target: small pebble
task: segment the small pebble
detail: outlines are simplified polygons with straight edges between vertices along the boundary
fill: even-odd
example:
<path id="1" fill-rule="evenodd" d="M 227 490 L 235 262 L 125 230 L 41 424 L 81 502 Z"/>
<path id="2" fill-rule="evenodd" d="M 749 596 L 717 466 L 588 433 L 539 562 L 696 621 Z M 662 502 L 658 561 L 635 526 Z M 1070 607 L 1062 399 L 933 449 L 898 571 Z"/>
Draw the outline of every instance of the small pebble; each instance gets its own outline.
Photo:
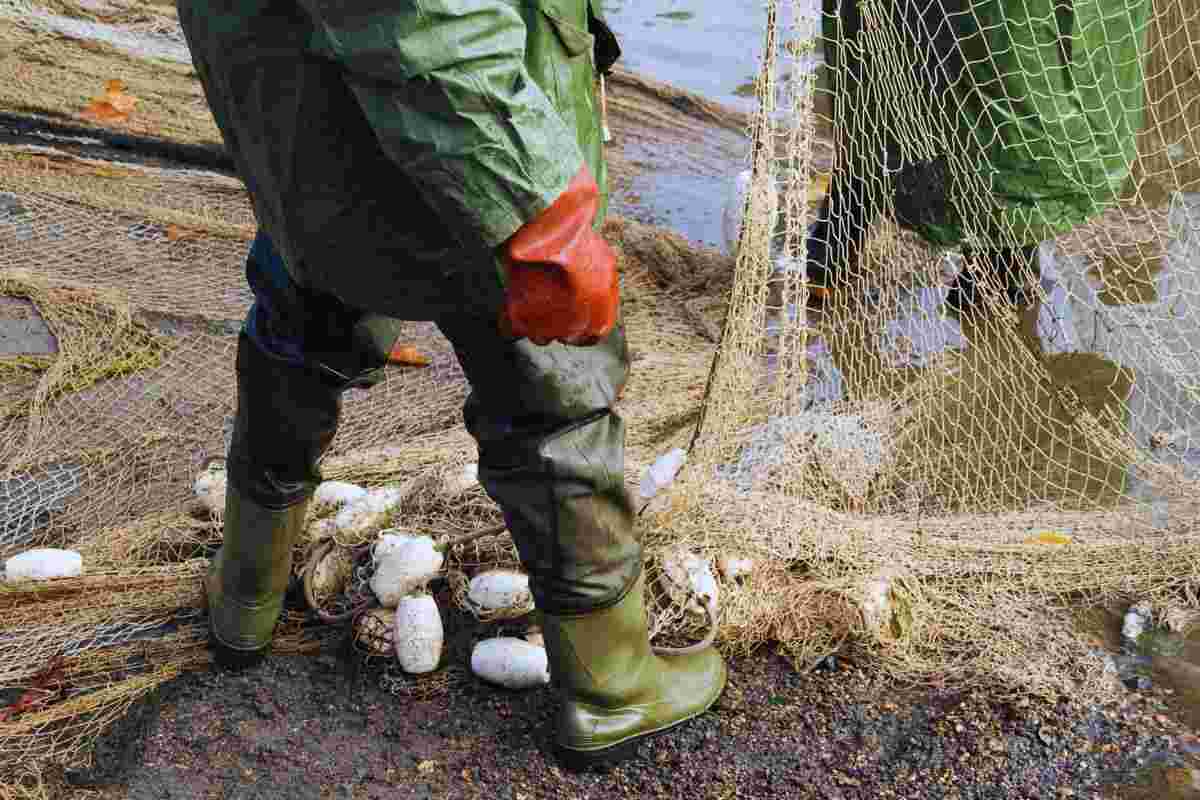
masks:
<path id="1" fill-rule="evenodd" d="M 839 667 L 837 656 L 831 654 L 819 660 L 814 667 L 815 671 L 828 672 L 837 672 Z"/>

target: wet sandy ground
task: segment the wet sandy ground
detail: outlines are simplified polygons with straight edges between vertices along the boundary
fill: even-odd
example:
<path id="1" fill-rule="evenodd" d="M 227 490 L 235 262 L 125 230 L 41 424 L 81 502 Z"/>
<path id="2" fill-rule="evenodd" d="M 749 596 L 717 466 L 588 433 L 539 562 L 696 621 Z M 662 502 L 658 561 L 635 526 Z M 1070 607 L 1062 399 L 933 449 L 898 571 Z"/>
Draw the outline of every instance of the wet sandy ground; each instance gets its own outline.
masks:
<path id="1" fill-rule="evenodd" d="M 187 675 L 135 709 L 102 744 L 96 768 L 69 774 L 57 790 L 65 796 L 86 786 L 107 798 L 313 798 L 548 798 L 687 797 L 708 798 L 920 799 L 1187 798 L 1200 796 L 1194 697 L 1165 684 L 1127 695 L 1108 707 L 1086 707 L 1070 700 L 999 702 L 983 693 L 904 688 L 859 670 L 850 659 L 832 669 L 801 674 L 769 649 L 732 662 L 730 686 L 716 707 L 696 721 L 642 744 L 631 762 L 606 770 L 575 774 L 560 767 L 551 754 L 555 705 L 550 690 L 511 692 L 493 688 L 454 668 L 434 682 L 389 681 L 376 665 L 362 669 L 335 647 L 316 657 L 278 657 L 245 673 L 209 672 Z M 449 618 L 451 664 L 460 664 L 482 629 L 470 619 Z"/>

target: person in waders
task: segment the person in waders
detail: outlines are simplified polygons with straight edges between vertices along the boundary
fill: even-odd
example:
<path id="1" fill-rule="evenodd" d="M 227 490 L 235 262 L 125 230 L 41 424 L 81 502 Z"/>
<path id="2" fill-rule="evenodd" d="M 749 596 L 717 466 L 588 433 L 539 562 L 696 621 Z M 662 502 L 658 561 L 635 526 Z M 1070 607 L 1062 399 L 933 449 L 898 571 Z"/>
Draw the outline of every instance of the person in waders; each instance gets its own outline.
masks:
<path id="1" fill-rule="evenodd" d="M 844 274 L 857 268 L 872 223 L 885 212 L 935 248 L 963 248 L 964 268 L 954 279 L 945 302 L 959 316 L 1033 303 L 1037 298 L 1039 245 L 1092 220 L 1120 202 L 1137 155 L 1137 138 L 1145 117 L 1144 66 L 1153 7 L 1151 0 L 912 0 L 871 5 L 851 0 L 823 0 L 822 30 L 825 61 L 841 76 L 835 133 L 840 163 L 806 244 L 806 274 L 818 306 L 848 283 Z"/>
<path id="2" fill-rule="evenodd" d="M 222 659 L 244 663 L 262 655 L 271 641 L 288 583 L 291 551 L 319 478 L 318 461 L 335 436 L 343 390 L 377 383 L 403 320 L 433 320 L 452 344 L 471 386 L 463 416 L 479 448 L 479 480 L 503 511 L 541 611 L 553 683 L 563 695 L 556 747 L 572 763 L 604 762 L 625 756 L 639 740 L 701 714 L 717 700 L 727 673 L 717 650 L 664 657 L 651 650 L 646 627 L 642 549 L 623 479 L 625 429 L 613 407 L 629 372 L 614 254 L 598 233 L 608 203 L 597 80 L 616 60 L 620 50 L 592 0 L 394 0 L 330 3 L 313 0 L 178 0 L 179 16 L 212 113 L 252 199 L 260 229 L 246 260 L 246 277 L 255 297 L 237 343 L 237 415 L 229 451 L 224 540 L 205 582 L 213 643 Z"/>

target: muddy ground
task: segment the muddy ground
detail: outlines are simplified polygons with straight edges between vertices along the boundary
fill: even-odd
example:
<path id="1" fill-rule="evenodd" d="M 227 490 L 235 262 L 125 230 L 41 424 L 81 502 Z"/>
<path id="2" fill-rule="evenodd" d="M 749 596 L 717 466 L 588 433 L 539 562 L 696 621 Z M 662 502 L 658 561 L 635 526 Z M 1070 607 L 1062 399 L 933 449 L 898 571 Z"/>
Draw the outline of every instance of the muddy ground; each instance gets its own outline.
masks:
<path id="1" fill-rule="evenodd" d="M 397 695 L 382 668 L 361 663 L 336 646 L 315 657 L 275 657 L 246 672 L 211 671 L 186 676 L 141 705 L 102 744 L 95 769 L 70 774 L 63 794 L 87 788 L 107 798 L 165 799 L 497 798 L 501 799 L 645 797 L 862 799 L 871 798 L 1183 798 L 1200 796 L 1196 738 L 1175 692 L 1160 684 L 1146 691 L 1128 691 L 1118 705 L 1088 708 L 1069 702 L 991 702 L 984 694 L 897 687 L 842 660 L 835 668 L 802 673 L 770 650 L 732 661 L 730 686 L 715 709 L 689 725 L 642 744 L 633 760 L 607 771 L 571 772 L 558 765 L 551 751 L 555 702 L 550 690 L 512 692 L 491 688 L 461 670 L 472 634 L 461 630 L 446 674 L 432 681 L 403 683 Z"/>

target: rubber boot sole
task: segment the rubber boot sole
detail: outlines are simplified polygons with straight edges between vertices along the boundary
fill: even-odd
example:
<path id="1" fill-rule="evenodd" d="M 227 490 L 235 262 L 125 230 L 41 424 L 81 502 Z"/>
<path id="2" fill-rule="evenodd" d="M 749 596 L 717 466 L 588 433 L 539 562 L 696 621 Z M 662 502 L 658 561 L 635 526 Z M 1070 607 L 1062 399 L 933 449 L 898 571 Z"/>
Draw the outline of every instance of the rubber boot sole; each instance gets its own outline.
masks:
<path id="1" fill-rule="evenodd" d="M 571 748 L 555 743 L 555 754 L 565 767 L 571 771 L 580 772 L 614 766 L 633 757 L 639 745 L 656 737 L 669 732 L 689 722 L 697 719 L 712 709 L 720 697 L 719 693 L 706 707 L 694 714 L 680 719 L 666 726 L 654 730 L 641 733 L 610 746 L 588 750 Z"/>
<path id="2" fill-rule="evenodd" d="M 239 650 L 230 647 L 221 642 L 210 630 L 208 640 L 208 645 L 213 654 L 214 663 L 221 668 L 230 671 L 241 671 L 256 666 L 265 660 L 269 651 L 269 647 L 251 651 Z"/>
<path id="3" fill-rule="evenodd" d="M 218 667 L 230 671 L 239 671 L 251 668 L 263 662 L 271 652 L 272 641 L 254 650 L 245 650 L 232 647 L 219 638 L 210 623 L 207 629 L 207 647 L 212 652 L 214 662 Z M 285 600 L 294 594 L 303 592 L 299 580 L 293 577 L 285 594 Z M 211 575 L 205 577 L 203 582 L 206 599 L 210 591 Z"/>

